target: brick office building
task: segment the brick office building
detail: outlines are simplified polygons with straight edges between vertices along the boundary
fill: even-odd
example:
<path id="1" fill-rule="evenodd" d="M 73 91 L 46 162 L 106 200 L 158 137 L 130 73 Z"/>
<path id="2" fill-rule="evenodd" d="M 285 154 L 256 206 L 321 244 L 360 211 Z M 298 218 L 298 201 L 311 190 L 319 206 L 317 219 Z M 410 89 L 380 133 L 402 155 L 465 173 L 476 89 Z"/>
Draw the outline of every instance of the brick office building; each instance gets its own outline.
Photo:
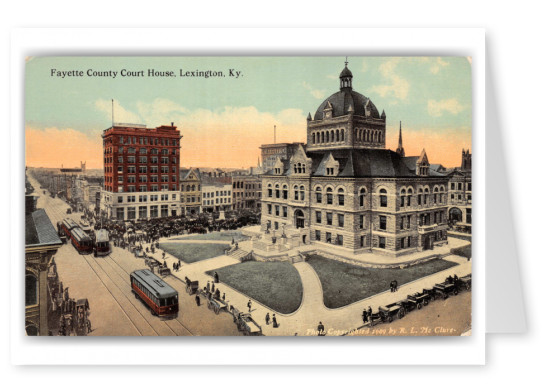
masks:
<path id="1" fill-rule="evenodd" d="M 386 116 L 384 111 L 380 114 L 372 101 L 352 89 L 352 74 L 346 65 L 340 75 L 340 90 L 321 103 L 313 118 L 309 113 L 307 120 L 307 145 L 299 148 L 287 159 L 277 157 L 272 168 L 262 175 L 262 230 L 270 235 L 268 243 L 258 242 L 257 248 L 265 250 L 272 248 L 281 249 L 316 243 L 320 246 L 338 246 L 356 253 L 375 251 L 396 256 L 431 248 L 447 240 L 447 193 L 448 179 L 445 174 L 432 169 L 425 151 L 419 156 L 405 157 L 401 129 L 397 152 L 386 149 Z"/>
<path id="2" fill-rule="evenodd" d="M 179 169 L 180 165 L 180 133 L 174 125 L 148 128 L 144 125 L 117 124 L 103 131 L 104 165 L 104 183 L 101 200 L 103 210 L 107 211 L 107 216 L 121 220 L 128 220 L 145 219 L 180 215 Z"/>

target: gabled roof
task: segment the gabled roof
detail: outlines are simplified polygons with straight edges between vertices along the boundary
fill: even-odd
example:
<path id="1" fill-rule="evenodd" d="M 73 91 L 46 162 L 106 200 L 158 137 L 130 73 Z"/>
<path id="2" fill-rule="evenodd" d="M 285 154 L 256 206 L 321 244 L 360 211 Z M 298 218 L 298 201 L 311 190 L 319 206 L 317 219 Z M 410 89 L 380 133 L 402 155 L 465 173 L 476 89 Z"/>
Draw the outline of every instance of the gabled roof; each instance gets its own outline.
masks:
<path id="1" fill-rule="evenodd" d="M 62 244 L 56 230 L 52 224 L 44 209 L 39 209 L 26 216 L 25 227 L 25 243 L 26 247 L 30 247 L 46 245 L 60 245 Z"/>
<path id="2" fill-rule="evenodd" d="M 192 173 L 194 173 L 199 181 L 200 179 L 201 181 L 201 175 L 199 170 L 190 168 L 191 169 L 181 170 L 180 173 L 180 181 L 184 181 L 188 179 Z"/>

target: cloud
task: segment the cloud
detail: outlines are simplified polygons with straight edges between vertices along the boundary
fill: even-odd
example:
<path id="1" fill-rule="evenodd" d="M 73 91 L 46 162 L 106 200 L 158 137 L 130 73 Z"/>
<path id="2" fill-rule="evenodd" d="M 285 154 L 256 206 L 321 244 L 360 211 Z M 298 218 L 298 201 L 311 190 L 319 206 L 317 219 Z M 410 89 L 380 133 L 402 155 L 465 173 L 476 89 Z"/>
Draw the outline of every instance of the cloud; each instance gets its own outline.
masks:
<path id="1" fill-rule="evenodd" d="M 302 82 L 302 86 L 310 92 L 312 96 L 313 96 L 317 99 L 321 99 L 325 97 L 325 95 L 326 97 L 325 90 L 314 89 L 311 85 L 305 82 Z"/>
<path id="2" fill-rule="evenodd" d="M 450 99 L 446 99 L 438 101 L 430 99 L 427 104 L 427 108 L 429 115 L 434 117 L 438 117 L 442 116 L 446 112 L 451 114 L 456 115 L 465 109 L 465 107 L 459 103 L 457 99 L 452 98 Z"/>
<path id="3" fill-rule="evenodd" d="M 197 109 L 191 110 L 168 99 L 157 99 L 151 102 L 138 102 L 136 112 L 120 108 L 125 114 L 123 121 L 117 118 L 117 122 L 133 122 L 137 119 L 151 128 L 163 125 L 168 125 L 172 122 L 179 128 L 182 137 L 181 166 L 242 167 L 256 166 L 260 152 L 259 148 L 261 144 L 268 144 L 274 142 L 274 124 L 277 130 L 277 142 L 291 142 L 304 141 L 306 134 L 306 114 L 300 109 L 286 109 L 275 113 L 263 112 L 252 106 L 242 107 L 227 106 L 217 110 Z M 67 167 L 77 166 L 81 160 L 86 160 L 89 168 L 103 168 L 102 143 L 99 135 L 91 137 L 74 129 L 36 129 L 26 128 L 26 163 L 31 166 L 60 167 L 62 163 Z M 106 112 L 105 104 L 110 102 L 98 102 L 97 107 Z"/>
<path id="4" fill-rule="evenodd" d="M 432 64 L 430 67 L 430 72 L 433 74 L 438 74 L 441 68 L 449 66 L 451 64 L 448 62 L 444 61 L 441 57 L 437 57 L 433 62 L 432 60 Z"/>
<path id="5" fill-rule="evenodd" d="M 361 72 L 363 73 L 367 72 L 369 68 L 368 61 L 365 59 L 362 60 L 362 65 Z"/>
<path id="6" fill-rule="evenodd" d="M 334 80 L 338 79 L 338 76 L 334 74 L 330 74 L 325 76 L 328 78 Z"/>
<path id="7" fill-rule="evenodd" d="M 95 106 L 97 110 L 105 114 L 105 115 L 110 121 L 112 117 L 112 110 L 114 113 L 114 119 L 116 123 L 130 123 L 139 124 L 143 122 L 141 118 L 134 113 L 122 107 L 119 102 L 115 100 L 113 103 L 113 110 L 112 109 L 112 102 L 108 100 L 100 99 L 95 101 Z"/>
<path id="8" fill-rule="evenodd" d="M 379 70 L 383 78 L 387 80 L 387 84 L 378 85 L 373 87 L 373 90 L 382 97 L 386 97 L 386 96 L 398 98 L 400 100 L 405 100 L 408 95 L 410 87 L 410 83 L 396 73 L 396 66 L 402 60 L 399 58 L 394 58 L 389 60 L 379 66 Z"/>

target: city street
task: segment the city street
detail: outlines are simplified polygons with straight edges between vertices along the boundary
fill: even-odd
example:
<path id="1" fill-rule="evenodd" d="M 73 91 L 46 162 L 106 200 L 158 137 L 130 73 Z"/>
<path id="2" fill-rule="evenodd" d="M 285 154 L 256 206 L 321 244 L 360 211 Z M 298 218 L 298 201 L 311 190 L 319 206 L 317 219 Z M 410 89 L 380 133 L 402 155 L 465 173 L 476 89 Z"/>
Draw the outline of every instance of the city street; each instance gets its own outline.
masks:
<path id="1" fill-rule="evenodd" d="M 164 320 L 151 314 L 148 307 L 135 297 L 131 290 L 129 276 L 130 272 L 145 267 L 142 259 L 136 258 L 128 251 L 114 246 L 112 254 L 106 257 L 95 257 L 91 254 L 80 255 L 69 242 L 62 246 L 55 256 L 59 278 L 68 289 L 70 296 L 76 299 L 89 298 L 91 313 L 89 318 L 92 324 L 92 332 L 88 335 L 115 336 L 143 336 L 239 335 L 231 316 L 225 312 L 218 315 L 207 309 L 205 302 L 198 308 L 193 297 L 185 293 L 185 284 L 173 277 L 167 277 L 167 282 L 179 292 L 180 311 L 176 319 Z M 37 208 L 44 208 L 54 226 L 64 218 L 77 216 L 66 214 L 68 206 L 63 200 L 50 197 L 47 191 L 45 196 L 37 181 L 29 174 L 29 180 L 39 196 Z"/>

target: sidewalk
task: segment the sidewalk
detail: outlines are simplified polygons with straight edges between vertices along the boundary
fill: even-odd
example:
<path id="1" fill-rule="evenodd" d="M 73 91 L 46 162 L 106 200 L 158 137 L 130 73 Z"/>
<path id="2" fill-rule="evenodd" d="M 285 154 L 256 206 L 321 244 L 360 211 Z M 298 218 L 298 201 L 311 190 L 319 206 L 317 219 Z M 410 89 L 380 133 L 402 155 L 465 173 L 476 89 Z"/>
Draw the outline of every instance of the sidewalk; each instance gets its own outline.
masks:
<path id="1" fill-rule="evenodd" d="M 364 308 L 371 306 L 374 312 L 381 306 L 405 299 L 410 294 L 421 291 L 425 288 L 431 288 L 437 283 L 441 283 L 447 276 L 456 274 L 462 276 L 471 273 L 471 263 L 460 257 L 452 255 L 443 258 L 460 264 L 456 266 L 400 286 L 398 291 L 393 293 L 386 291 L 368 298 L 338 309 L 330 309 L 325 306 L 323 300 L 323 292 L 320 280 L 312 267 L 306 261 L 293 264 L 299 274 L 303 287 L 303 295 L 302 302 L 298 310 L 291 314 L 281 314 L 265 306 L 244 294 L 221 282 L 216 285 L 221 294 L 225 293 L 227 302 L 245 313 L 249 299 L 253 302 L 251 314 L 256 322 L 262 326 L 263 334 L 269 336 L 298 336 L 317 335 L 317 325 L 321 321 L 329 335 L 343 335 L 364 325 L 361 316 Z M 181 269 L 173 275 L 183 280 L 186 276 L 192 280 L 198 280 L 200 289 L 206 285 L 207 281 L 212 282 L 213 278 L 205 273 L 208 271 L 239 263 L 239 261 L 231 257 L 223 255 L 214 258 L 189 264 L 183 263 Z M 271 325 L 266 325 L 265 318 L 266 313 L 275 314 L 280 327 L 274 329 Z M 178 261 L 175 257 L 167 254 L 165 260 L 169 266 Z M 158 260 L 163 262 L 161 252 L 156 252 L 153 256 Z"/>

